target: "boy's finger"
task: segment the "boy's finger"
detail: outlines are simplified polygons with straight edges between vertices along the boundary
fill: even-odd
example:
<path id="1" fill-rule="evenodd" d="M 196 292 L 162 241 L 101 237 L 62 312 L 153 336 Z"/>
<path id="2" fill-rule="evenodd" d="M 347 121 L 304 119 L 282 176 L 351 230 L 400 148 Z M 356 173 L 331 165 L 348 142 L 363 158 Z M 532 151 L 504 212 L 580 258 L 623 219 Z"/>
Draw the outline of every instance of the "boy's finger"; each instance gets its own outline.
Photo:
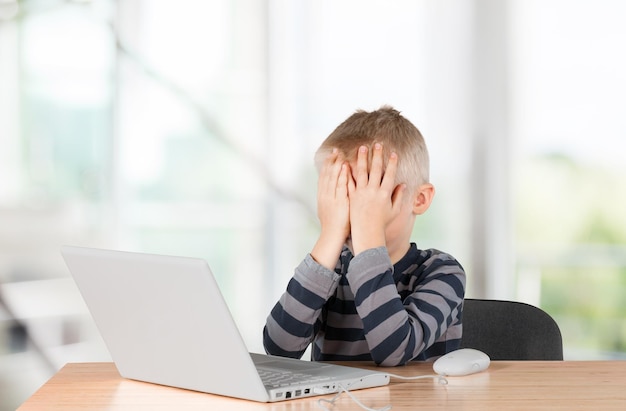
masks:
<path id="1" fill-rule="evenodd" d="M 390 155 L 384 174 L 382 178 L 381 187 L 386 188 L 390 190 L 394 188 L 397 169 L 398 157 L 396 153 L 392 152 Z"/>
<path id="2" fill-rule="evenodd" d="M 381 143 L 375 143 L 373 149 L 372 159 L 369 174 L 369 181 L 380 185 L 383 175 L 383 148 Z"/>
<path id="3" fill-rule="evenodd" d="M 348 174 L 347 179 L 347 183 L 348 195 L 350 196 L 354 191 L 356 187 L 355 181 L 352 173 L 351 168 L 348 164 L 347 168 Z"/>
<path id="4" fill-rule="evenodd" d="M 320 181 L 324 183 L 325 192 L 329 194 L 334 196 L 338 177 L 341 171 L 341 165 L 343 161 L 336 147 L 328 156 L 320 173 Z"/>
<path id="5" fill-rule="evenodd" d="M 324 161 L 320 170 L 320 177 L 324 176 L 326 178 L 329 173 L 329 171 L 336 160 L 336 159 L 338 155 L 338 151 L 337 149 L 333 149 L 331 153 L 330 153 L 325 157 Z"/>
<path id="6" fill-rule="evenodd" d="M 368 146 L 360 146 L 358 150 L 357 156 L 356 173 L 356 186 L 363 186 L 367 185 L 368 181 Z"/>
<path id="7" fill-rule="evenodd" d="M 348 194 L 348 183 L 349 167 L 347 163 L 343 162 L 340 168 L 340 172 L 337 180 L 336 195 L 339 198 L 346 197 Z"/>

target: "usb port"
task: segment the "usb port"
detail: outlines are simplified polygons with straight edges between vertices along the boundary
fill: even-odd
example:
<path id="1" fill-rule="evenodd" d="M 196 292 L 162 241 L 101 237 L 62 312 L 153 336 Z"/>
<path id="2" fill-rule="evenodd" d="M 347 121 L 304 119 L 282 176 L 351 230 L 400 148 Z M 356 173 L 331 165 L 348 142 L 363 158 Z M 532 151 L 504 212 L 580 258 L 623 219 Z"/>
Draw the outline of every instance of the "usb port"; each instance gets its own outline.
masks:
<path id="1" fill-rule="evenodd" d="M 302 394 L 301 390 L 296 390 L 294 396 L 298 397 L 299 396 Z"/>

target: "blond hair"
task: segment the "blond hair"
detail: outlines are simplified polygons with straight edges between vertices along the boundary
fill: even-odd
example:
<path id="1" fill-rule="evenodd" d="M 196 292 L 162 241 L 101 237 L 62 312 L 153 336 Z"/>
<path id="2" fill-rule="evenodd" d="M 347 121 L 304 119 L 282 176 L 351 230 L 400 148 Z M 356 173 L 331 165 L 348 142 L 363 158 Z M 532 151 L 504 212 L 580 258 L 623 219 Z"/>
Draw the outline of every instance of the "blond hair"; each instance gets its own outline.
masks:
<path id="1" fill-rule="evenodd" d="M 371 148 L 375 142 L 382 143 L 385 162 L 385 167 L 391 152 L 396 152 L 398 156 L 398 167 L 396 175 L 396 184 L 405 183 L 410 191 L 429 181 L 429 160 L 428 151 L 421 133 L 414 125 L 391 106 L 386 105 L 372 112 L 358 110 L 337 127 L 323 142 L 315 154 L 315 164 L 319 171 L 324 160 L 335 147 L 349 161 L 356 159 L 356 154 L 359 147 L 365 145 Z"/>

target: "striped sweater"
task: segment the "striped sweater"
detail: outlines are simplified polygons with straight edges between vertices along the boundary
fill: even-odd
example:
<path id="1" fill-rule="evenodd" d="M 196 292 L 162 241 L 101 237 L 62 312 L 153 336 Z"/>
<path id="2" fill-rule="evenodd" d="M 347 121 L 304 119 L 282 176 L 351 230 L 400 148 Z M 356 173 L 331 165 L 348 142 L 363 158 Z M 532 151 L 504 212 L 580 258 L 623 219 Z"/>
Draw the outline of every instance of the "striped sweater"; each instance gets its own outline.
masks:
<path id="1" fill-rule="evenodd" d="M 297 358 L 301 358 L 309 344 L 313 342 L 311 356 L 314 361 L 372 360 L 379 365 L 392 366 L 404 364 L 412 360 L 432 360 L 459 347 L 462 331 L 462 305 L 465 289 L 465 274 L 460 264 L 450 255 L 433 249 L 420 250 L 412 243 L 408 253 L 393 266 L 385 247 L 369 249 L 355 257 L 345 247 L 334 272 L 320 265 L 309 255 L 298 266 L 284 293 L 269 315 L 263 333 L 264 348 L 268 354 Z"/>

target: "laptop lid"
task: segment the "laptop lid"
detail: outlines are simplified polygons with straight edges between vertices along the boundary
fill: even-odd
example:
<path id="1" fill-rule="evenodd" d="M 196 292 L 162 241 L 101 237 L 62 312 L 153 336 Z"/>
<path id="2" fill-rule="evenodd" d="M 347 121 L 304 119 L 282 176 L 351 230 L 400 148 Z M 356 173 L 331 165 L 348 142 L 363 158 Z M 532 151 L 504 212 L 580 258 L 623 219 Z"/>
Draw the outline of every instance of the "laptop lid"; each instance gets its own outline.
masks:
<path id="1" fill-rule="evenodd" d="M 269 401 L 268 393 L 257 374 L 256 369 L 207 263 L 199 259 L 63 246 L 62 254 L 121 376 L 148 382 L 258 401 Z"/>
<path id="2" fill-rule="evenodd" d="M 232 317 L 208 264 L 202 259 L 67 246 L 63 246 L 61 252 L 121 376 L 132 379 L 221 395 L 264 402 L 281 400 L 336 391 L 338 384 L 355 389 L 385 385 L 390 381 L 387 374 L 350 367 L 344 367 L 249 353 Z M 254 362 L 270 368 L 280 368 L 280 362 L 288 369 L 302 369 L 312 374 L 329 376 L 328 381 L 313 385 L 302 385 L 292 390 L 288 388 L 265 388 Z M 314 364 L 323 370 L 312 370 Z"/>

